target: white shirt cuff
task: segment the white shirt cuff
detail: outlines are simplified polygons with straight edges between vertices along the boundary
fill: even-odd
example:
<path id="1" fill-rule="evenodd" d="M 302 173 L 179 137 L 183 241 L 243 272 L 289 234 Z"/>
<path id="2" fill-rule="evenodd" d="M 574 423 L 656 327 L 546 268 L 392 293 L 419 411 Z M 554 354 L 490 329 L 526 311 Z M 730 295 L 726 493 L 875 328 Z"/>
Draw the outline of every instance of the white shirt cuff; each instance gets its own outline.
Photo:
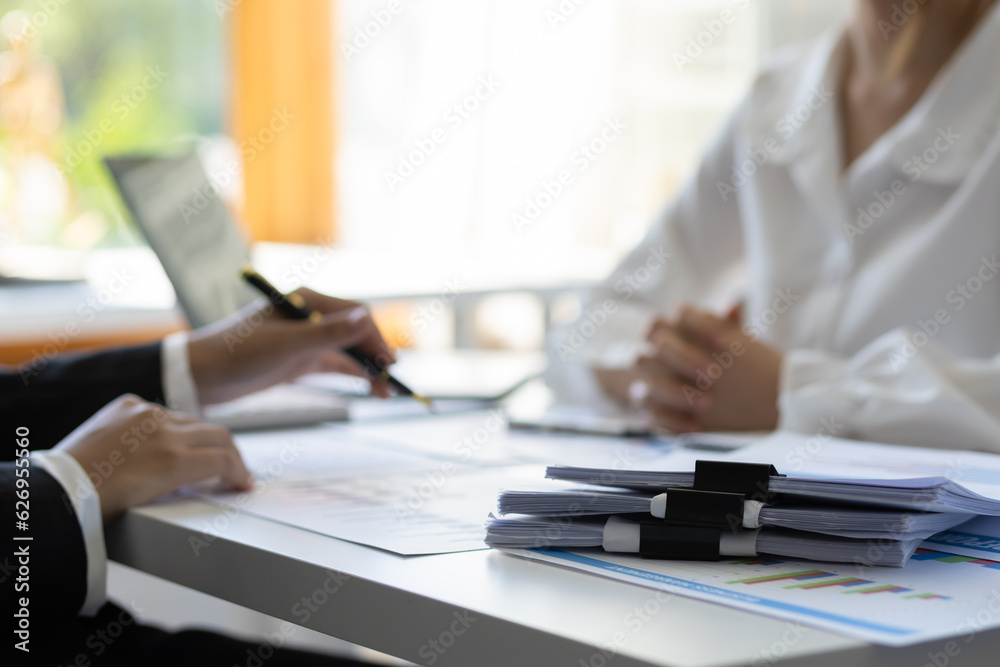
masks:
<path id="1" fill-rule="evenodd" d="M 87 562 L 87 590 L 85 599 L 79 613 L 86 616 L 92 616 L 106 603 L 107 560 L 100 500 L 93 483 L 78 462 L 67 452 L 46 450 L 32 452 L 30 458 L 33 464 L 37 464 L 59 482 L 69 498 L 79 522 L 84 542 Z"/>
<path id="2" fill-rule="evenodd" d="M 161 348 L 161 363 L 164 392 L 167 406 L 171 409 L 195 417 L 201 417 L 201 410 L 197 390 L 190 365 L 188 350 L 188 332 L 177 332 L 166 337 L 163 341 Z"/>

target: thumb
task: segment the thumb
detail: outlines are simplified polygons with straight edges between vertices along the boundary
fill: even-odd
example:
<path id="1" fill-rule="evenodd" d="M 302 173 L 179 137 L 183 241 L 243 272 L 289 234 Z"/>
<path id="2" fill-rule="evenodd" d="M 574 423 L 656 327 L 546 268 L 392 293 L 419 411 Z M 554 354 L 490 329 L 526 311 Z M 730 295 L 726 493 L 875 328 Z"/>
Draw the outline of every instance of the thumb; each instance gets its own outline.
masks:
<path id="1" fill-rule="evenodd" d="M 739 325 L 742 320 L 743 303 L 739 302 L 732 306 L 726 314 L 725 319 L 732 324 Z"/>

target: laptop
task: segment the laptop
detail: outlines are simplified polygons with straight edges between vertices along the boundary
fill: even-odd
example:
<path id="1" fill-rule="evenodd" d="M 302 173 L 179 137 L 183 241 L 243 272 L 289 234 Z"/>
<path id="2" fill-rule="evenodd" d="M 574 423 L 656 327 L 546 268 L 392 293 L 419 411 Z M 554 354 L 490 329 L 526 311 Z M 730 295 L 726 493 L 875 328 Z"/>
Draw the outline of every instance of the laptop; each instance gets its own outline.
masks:
<path id="1" fill-rule="evenodd" d="M 133 220 L 158 258 L 175 291 L 180 306 L 193 329 L 208 325 L 232 314 L 261 296 L 240 278 L 240 270 L 250 259 L 249 243 L 231 216 L 214 184 L 210 181 L 196 151 L 175 156 L 131 155 L 106 157 L 104 161 Z M 234 430 L 290 426 L 348 419 L 347 399 L 302 386 L 280 385 L 226 404 L 205 407 L 205 418 Z"/>

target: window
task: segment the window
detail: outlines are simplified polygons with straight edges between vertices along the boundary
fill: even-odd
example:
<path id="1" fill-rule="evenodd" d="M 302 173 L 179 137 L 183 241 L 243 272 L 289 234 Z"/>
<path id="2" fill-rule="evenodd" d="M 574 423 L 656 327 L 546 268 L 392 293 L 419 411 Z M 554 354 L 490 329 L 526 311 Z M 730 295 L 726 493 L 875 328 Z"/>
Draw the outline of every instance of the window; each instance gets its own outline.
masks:
<path id="1" fill-rule="evenodd" d="M 341 242 L 347 246 L 452 249 L 485 248 L 519 257 L 556 254 L 570 248 L 604 248 L 618 256 L 638 240 L 655 215 L 692 170 L 707 139 L 739 99 L 764 57 L 786 43 L 810 39 L 832 25 L 846 10 L 847 0 L 819 3 L 814 0 L 481 0 L 402 0 L 394 14 L 385 0 L 342 0 L 340 7 L 338 51 L 343 109 L 340 152 Z"/>
<path id="2" fill-rule="evenodd" d="M 136 238 L 100 161 L 101 155 L 122 152 L 178 149 L 199 136 L 217 135 L 223 131 L 228 76 L 226 71 L 225 24 L 211 0 L 143 0 L 105 0 L 67 1 L 6 0 L 0 3 L 0 218 L 0 235 L 11 245 L 42 245 L 73 249 L 136 243 Z"/>

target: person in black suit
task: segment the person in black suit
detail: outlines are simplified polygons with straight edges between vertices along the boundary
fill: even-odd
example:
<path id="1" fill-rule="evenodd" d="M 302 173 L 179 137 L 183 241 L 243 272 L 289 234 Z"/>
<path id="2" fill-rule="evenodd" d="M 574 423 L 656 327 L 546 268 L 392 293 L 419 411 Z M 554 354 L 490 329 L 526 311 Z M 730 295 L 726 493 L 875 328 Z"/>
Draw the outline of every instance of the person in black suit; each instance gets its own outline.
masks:
<path id="1" fill-rule="evenodd" d="M 223 402 L 312 371 L 339 371 L 364 376 L 363 368 L 339 350 L 356 345 L 388 364 L 396 360 L 362 305 L 299 290 L 311 308 L 325 314 L 321 321 L 286 320 L 266 303 L 258 303 L 217 324 L 153 344 L 35 361 L 15 369 L 0 368 L 0 534 L 4 538 L 0 571 L 5 648 L 0 654 L 11 656 L 3 664 L 89 667 L 93 665 L 268 665 L 359 664 L 320 656 L 248 643 L 197 630 L 172 634 L 138 624 L 129 612 L 105 601 L 104 570 L 106 563 L 102 525 L 132 506 L 148 502 L 187 484 L 218 477 L 236 489 L 247 490 L 253 481 L 227 431 L 170 408 L 181 407 L 196 413 L 198 406 Z M 386 384 L 374 380 L 373 395 L 388 396 Z M 27 519 L 28 531 L 17 528 L 21 519 Z"/>

